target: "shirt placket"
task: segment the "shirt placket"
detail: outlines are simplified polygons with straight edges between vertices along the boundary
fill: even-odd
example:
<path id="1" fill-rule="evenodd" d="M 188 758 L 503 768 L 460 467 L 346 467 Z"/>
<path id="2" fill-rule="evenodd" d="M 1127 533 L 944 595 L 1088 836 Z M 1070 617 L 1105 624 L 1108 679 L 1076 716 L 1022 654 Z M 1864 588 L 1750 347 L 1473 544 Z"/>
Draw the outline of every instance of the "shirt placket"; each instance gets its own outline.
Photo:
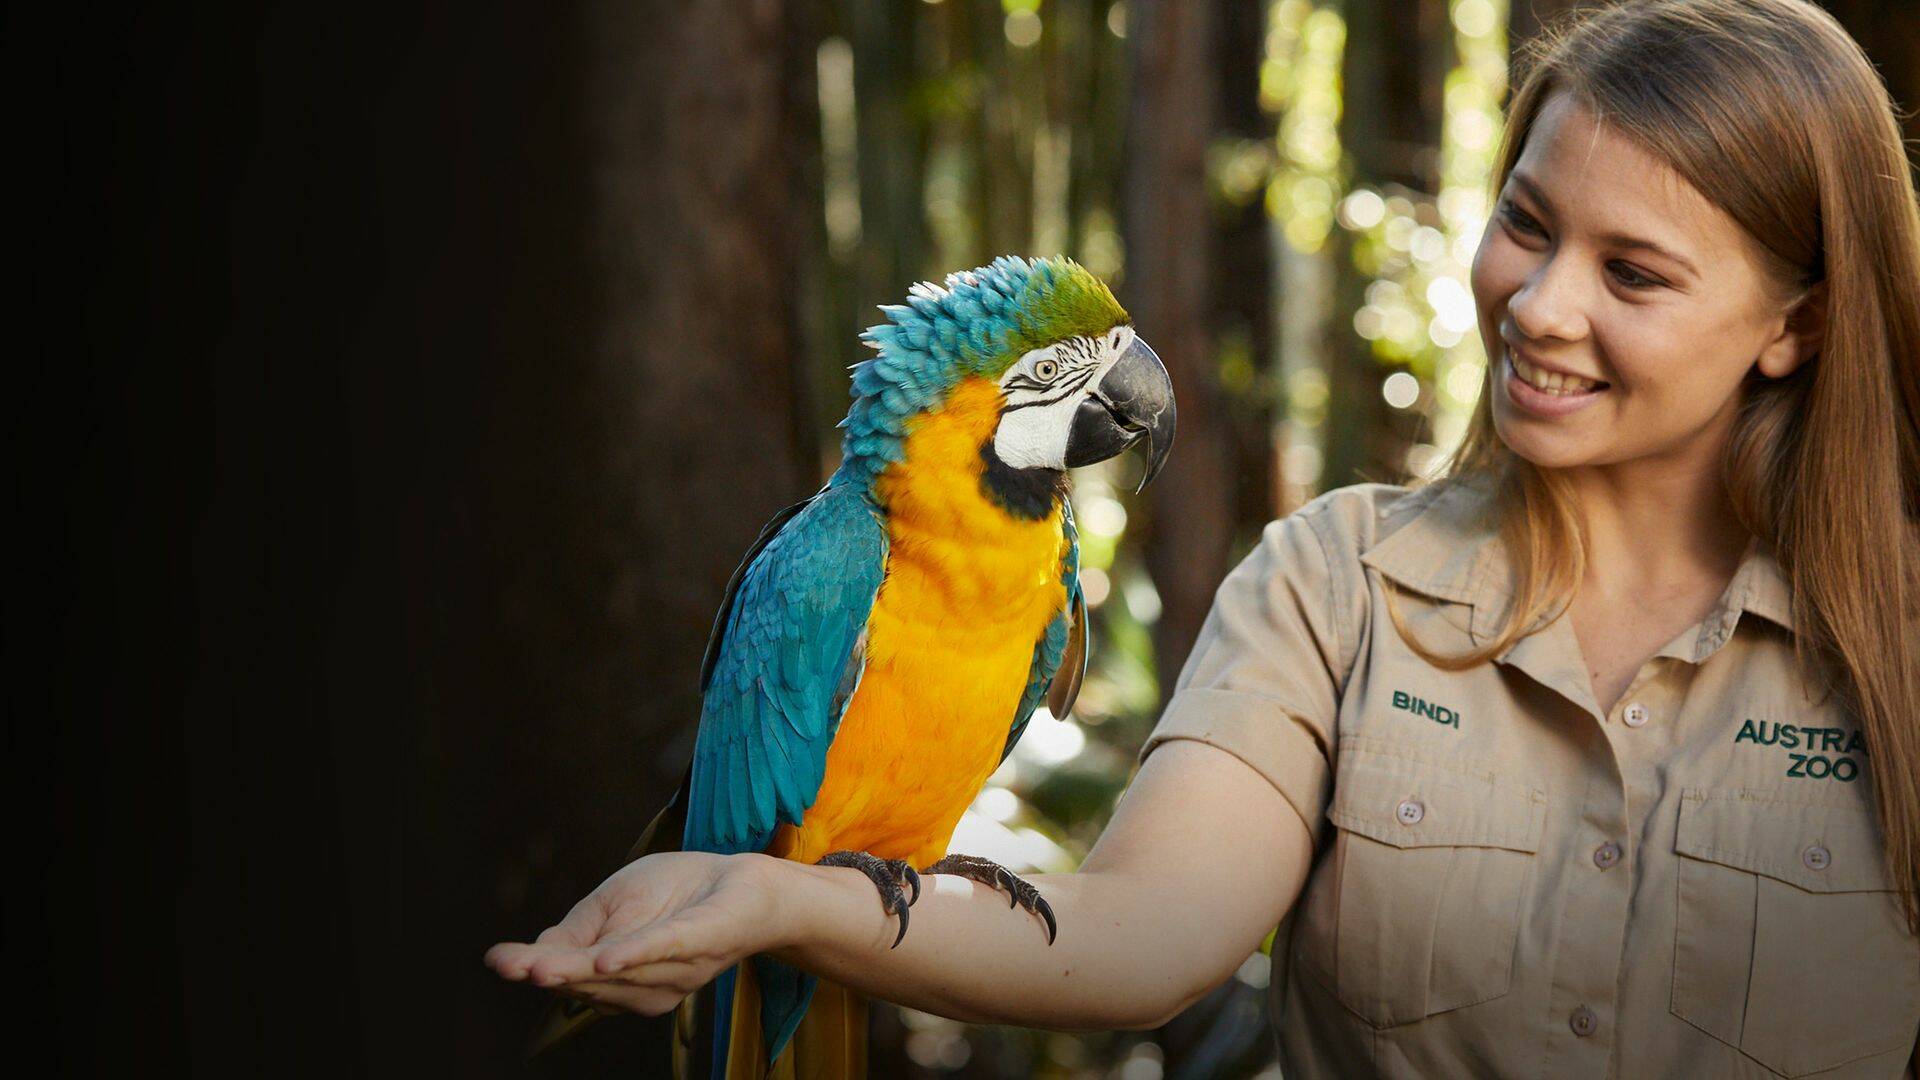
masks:
<path id="1" fill-rule="evenodd" d="M 1609 715 L 1600 715 L 1570 621 L 1562 618 L 1522 640 L 1500 660 L 1557 694 L 1561 707 L 1596 724 L 1600 737 L 1585 743 L 1606 752 L 1584 754 L 1579 803 L 1569 808 L 1569 820 L 1541 854 L 1559 862 L 1541 876 L 1559 892 L 1549 951 L 1550 991 L 1547 995 L 1545 1077 L 1607 1077 L 1616 1045 L 1618 1010 L 1627 921 L 1633 894 L 1633 834 L 1627 776 L 1621 763 L 1622 741 L 1653 721 L 1656 663 L 1645 664 Z"/>

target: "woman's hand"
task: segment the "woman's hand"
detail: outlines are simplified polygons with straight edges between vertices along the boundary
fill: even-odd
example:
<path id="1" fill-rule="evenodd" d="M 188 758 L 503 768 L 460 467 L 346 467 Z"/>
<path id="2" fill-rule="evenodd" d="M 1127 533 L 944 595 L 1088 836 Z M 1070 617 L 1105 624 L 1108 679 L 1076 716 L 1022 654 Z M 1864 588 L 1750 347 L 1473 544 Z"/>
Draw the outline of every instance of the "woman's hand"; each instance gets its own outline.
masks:
<path id="1" fill-rule="evenodd" d="M 785 945 L 788 931 L 776 902 L 773 878 L 779 861 L 758 855 L 724 856 L 699 853 L 663 853 L 640 858 L 612 875 L 531 944 L 499 943 L 487 952 L 485 963 L 504 979 L 529 982 L 584 1000 L 602 1009 L 661 1015 L 743 957 Z"/>

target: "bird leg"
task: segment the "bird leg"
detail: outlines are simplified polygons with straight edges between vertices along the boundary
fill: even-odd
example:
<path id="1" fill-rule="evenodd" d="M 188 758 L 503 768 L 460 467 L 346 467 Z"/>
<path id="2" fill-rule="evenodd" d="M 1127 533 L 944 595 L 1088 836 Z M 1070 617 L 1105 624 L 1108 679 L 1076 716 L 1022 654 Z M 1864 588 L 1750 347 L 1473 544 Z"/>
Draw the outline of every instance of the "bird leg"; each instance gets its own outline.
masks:
<path id="1" fill-rule="evenodd" d="M 907 931 L 909 918 L 907 908 L 918 899 L 920 892 L 919 874 L 904 860 L 884 860 L 867 852 L 843 850 L 827 854 L 814 865 L 855 868 L 865 874 L 879 890 L 886 913 L 899 916 L 899 929 L 893 946 L 897 947 Z M 902 887 L 903 883 L 911 889 L 911 897 L 907 896 Z"/>
<path id="2" fill-rule="evenodd" d="M 993 861 L 980 857 L 956 854 L 947 856 L 925 869 L 927 874 L 951 874 L 1007 891 L 1011 896 L 1010 908 L 1017 905 L 1040 917 L 1046 925 L 1049 946 L 1053 943 L 1057 934 L 1057 924 L 1050 906 L 1034 886 Z"/>

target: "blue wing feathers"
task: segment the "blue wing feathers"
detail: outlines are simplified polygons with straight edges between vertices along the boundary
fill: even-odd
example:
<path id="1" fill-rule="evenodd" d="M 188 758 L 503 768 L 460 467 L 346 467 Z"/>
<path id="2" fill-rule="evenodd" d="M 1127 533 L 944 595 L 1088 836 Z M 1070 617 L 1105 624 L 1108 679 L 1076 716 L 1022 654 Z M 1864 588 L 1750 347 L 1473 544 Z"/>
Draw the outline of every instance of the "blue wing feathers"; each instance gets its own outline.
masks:
<path id="1" fill-rule="evenodd" d="M 1011 726 L 1002 759 L 1012 751 L 1039 705 L 1046 699 L 1048 689 L 1065 655 L 1075 612 L 1084 612 L 1084 604 L 1080 602 L 1078 532 L 1069 502 L 1062 502 L 1064 536 L 1067 542 L 1067 552 L 1062 561 L 1060 581 L 1067 589 L 1067 603 L 1062 613 L 1050 622 L 1040 640 L 1035 645 L 1029 679 Z"/>
<path id="2" fill-rule="evenodd" d="M 855 648 L 884 574 L 887 542 L 884 527 L 864 490 L 843 483 L 827 487 L 784 523 L 746 567 L 714 663 L 702 712 L 689 791 L 685 846 L 690 850 L 736 852 L 763 849 L 780 823 L 797 824 L 817 793 L 830 743 L 845 701 L 835 699 L 850 666 L 864 663 Z"/>

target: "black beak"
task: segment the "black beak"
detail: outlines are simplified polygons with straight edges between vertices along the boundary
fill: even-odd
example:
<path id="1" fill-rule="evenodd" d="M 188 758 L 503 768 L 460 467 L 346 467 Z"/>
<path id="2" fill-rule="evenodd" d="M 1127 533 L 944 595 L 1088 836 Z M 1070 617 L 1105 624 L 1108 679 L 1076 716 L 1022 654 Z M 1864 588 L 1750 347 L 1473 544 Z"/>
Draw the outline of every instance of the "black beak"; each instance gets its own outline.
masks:
<path id="1" fill-rule="evenodd" d="M 1169 374 L 1154 352 L 1137 337 L 1077 408 L 1066 446 L 1065 463 L 1070 467 L 1079 467 L 1111 458 L 1146 438 L 1148 446 L 1148 464 L 1136 493 L 1153 480 L 1164 464 L 1175 437 L 1176 417 L 1173 387 Z"/>

